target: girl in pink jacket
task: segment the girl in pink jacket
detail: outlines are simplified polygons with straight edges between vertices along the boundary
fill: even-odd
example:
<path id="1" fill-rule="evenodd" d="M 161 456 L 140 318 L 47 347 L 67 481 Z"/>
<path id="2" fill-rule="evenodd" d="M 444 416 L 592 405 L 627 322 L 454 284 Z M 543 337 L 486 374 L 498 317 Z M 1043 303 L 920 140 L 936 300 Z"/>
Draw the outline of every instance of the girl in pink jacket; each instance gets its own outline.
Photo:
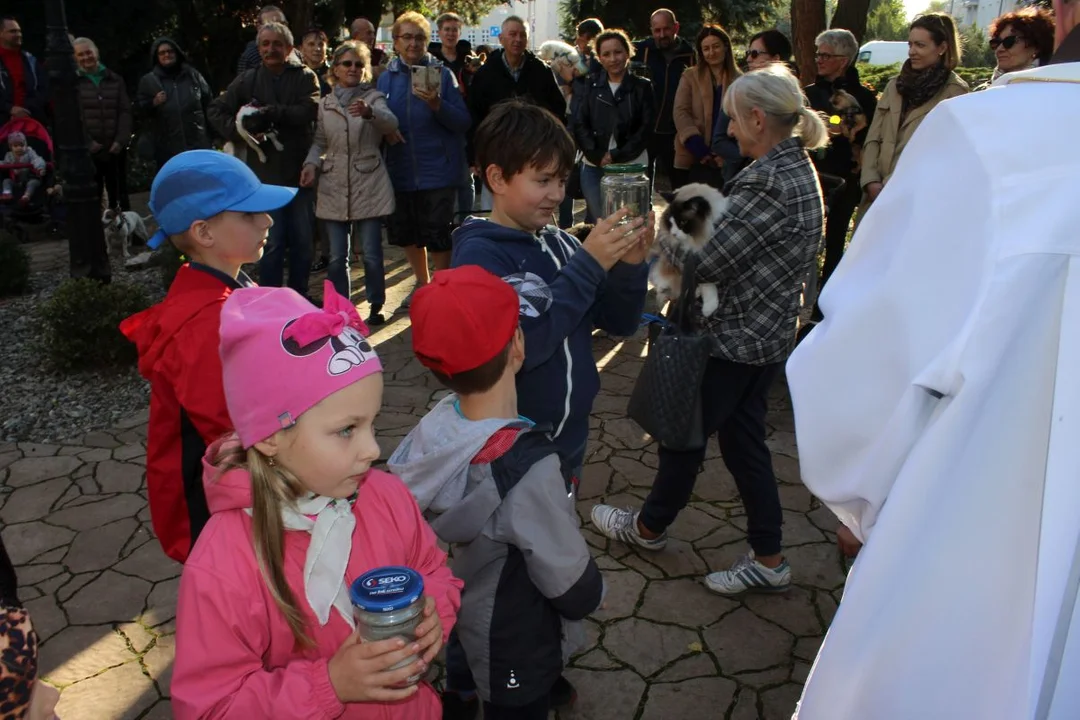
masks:
<path id="1" fill-rule="evenodd" d="M 326 283 L 324 310 L 318 310 L 291 289 L 249 288 L 234 291 L 223 307 L 220 333 L 225 395 L 236 433 L 213 444 L 204 457 L 204 481 L 211 517 L 186 564 L 181 580 L 177 616 L 177 649 L 171 688 L 173 711 L 177 720 L 221 718 L 292 720 L 329 718 L 435 720 L 442 717 L 440 699 L 427 683 L 401 688 L 406 678 L 425 672 L 453 625 L 460 602 L 461 582 L 452 576 L 430 530 L 408 490 L 395 476 L 369 468 L 380 454 L 371 427 L 382 402 L 381 362 L 364 337 L 367 332 L 355 309 Z M 410 567 L 423 577 L 426 603 L 414 640 L 359 641 L 347 588 L 352 581 L 371 569 L 389 565 Z M 418 659 L 397 670 L 388 669 L 414 654 Z"/>

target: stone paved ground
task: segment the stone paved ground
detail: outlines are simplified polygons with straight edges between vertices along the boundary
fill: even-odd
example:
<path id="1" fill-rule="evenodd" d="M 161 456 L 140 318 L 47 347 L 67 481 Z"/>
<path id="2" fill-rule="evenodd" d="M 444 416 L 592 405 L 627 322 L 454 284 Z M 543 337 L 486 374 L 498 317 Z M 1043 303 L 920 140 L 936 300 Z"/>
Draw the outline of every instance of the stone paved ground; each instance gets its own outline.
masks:
<path id="1" fill-rule="evenodd" d="M 650 485 L 657 462 L 656 450 L 624 416 L 627 398 L 645 353 L 640 338 L 620 343 L 598 335 L 595 346 L 603 382 L 592 419 L 593 440 L 580 488 L 579 512 L 585 525 L 583 532 L 609 582 L 608 607 L 588 620 L 590 644 L 566 672 L 580 692 L 577 706 L 560 720 L 788 719 L 840 596 L 845 570 L 835 548 L 832 516 L 800 485 L 790 405 L 783 385 L 775 387 L 770 403 L 770 437 L 785 515 L 786 552 L 794 571 L 795 587 L 785 596 L 752 596 L 738 602 L 712 595 L 699 583 L 703 573 L 728 567 L 744 550 L 745 519 L 733 481 L 712 446 L 692 504 L 672 527 L 668 548 L 659 554 L 640 551 L 609 541 L 587 528 L 588 509 L 597 501 L 639 505 Z M 169 718 L 169 679 L 174 648 L 175 606 L 180 566 L 164 557 L 150 527 L 144 487 L 145 419 L 144 413 L 107 432 L 97 432 L 61 445 L 0 444 L 0 524 L 41 639 L 41 667 L 44 678 L 62 690 L 58 715 L 65 720 Z M 377 429 L 385 458 L 424 412 L 442 395 L 438 384 L 412 357 L 406 318 L 400 313 L 375 335 L 386 371 L 385 404 Z M 389 258 L 390 309 L 412 286 L 401 259 Z"/>

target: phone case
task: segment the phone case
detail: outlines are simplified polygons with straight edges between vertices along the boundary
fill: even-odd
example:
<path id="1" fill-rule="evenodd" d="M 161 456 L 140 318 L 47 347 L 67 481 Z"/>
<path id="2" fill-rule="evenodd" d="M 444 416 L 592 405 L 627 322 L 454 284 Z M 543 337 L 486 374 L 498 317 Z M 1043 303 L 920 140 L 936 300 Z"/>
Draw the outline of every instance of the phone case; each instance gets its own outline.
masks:
<path id="1" fill-rule="evenodd" d="M 411 67 L 412 88 L 425 92 L 434 92 L 439 93 L 441 89 L 441 68 L 415 65 Z"/>

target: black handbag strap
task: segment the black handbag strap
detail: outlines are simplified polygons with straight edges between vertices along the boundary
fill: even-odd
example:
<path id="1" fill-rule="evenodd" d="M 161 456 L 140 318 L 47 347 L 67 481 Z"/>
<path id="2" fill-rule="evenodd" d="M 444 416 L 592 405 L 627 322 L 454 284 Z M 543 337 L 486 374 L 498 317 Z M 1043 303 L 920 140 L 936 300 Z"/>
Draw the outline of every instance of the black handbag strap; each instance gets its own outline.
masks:
<path id="1" fill-rule="evenodd" d="M 696 291 L 697 287 L 696 272 L 698 261 L 696 253 L 688 252 L 683 260 L 681 291 L 676 303 L 671 319 L 672 323 L 683 332 L 690 333 L 695 331 L 693 321 L 694 317 L 693 310 L 696 300 Z"/>

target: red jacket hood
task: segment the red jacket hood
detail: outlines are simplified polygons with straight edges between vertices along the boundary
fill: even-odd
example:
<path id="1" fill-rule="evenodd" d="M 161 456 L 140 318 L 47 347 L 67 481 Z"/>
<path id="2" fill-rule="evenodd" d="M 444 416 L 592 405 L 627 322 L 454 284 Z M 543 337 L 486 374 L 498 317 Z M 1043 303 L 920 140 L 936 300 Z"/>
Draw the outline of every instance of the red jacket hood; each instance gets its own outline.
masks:
<path id="1" fill-rule="evenodd" d="M 139 369 L 141 376 L 151 381 L 156 373 L 158 362 L 180 328 L 206 307 L 223 301 L 233 291 L 218 278 L 184 264 L 179 270 L 164 300 L 151 308 L 125 319 L 119 326 L 122 333 L 137 346 L 139 357 Z"/>

